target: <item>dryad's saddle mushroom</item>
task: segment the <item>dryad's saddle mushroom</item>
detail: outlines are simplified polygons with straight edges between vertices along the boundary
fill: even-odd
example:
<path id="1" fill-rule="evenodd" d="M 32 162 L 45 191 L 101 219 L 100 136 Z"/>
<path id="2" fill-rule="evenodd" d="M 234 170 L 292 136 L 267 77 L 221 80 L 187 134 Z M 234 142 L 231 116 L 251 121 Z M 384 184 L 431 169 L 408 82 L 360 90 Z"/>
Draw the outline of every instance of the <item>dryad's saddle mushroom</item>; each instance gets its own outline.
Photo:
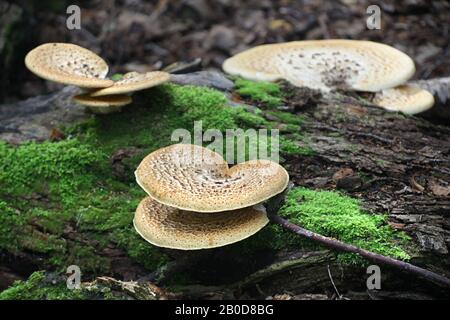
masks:
<path id="1" fill-rule="evenodd" d="M 102 114 L 106 114 L 114 112 L 120 111 L 122 107 L 131 103 L 133 99 L 129 96 L 125 95 L 112 95 L 97 97 L 93 97 L 88 94 L 84 94 L 82 95 L 78 95 L 73 97 L 74 102 L 85 106 L 89 108 L 93 113 Z"/>
<path id="2" fill-rule="evenodd" d="M 397 49 L 384 44 L 367 41 L 345 40 L 318 40 L 316 41 L 299 41 L 276 44 L 261 45 L 242 52 L 226 60 L 223 65 L 224 71 L 230 74 L 240 76 L 251 80 L 274 81 L 281 79 L 287 80 L 296 86 L 303 86 L 326 91 L 336 88 L 373 92 L 403 84 L 415 73 L 415 67 L 411 58 Z"/>
<path id="3" fill-rule="evenodd" d="M 115 83 L 109 79 L 105 79 L 108 73 L 109 68 L 106 62 L 96 54 L 89 50 L 73 44 L 63 43 L 49 43 L 38 46 L 28 53 L 25 59 L 25 63 L 28 69 L 37 75 L 48 80 L 68 85 L 73 85 L 85 88 L 103 88 L 111 86 Z"/>
<path id="4" fill-rule="evenodd" d="M 208 149 L 196 145 L 176 144 L 156 151 L 147 156 L 140 164 L 135 173 L 138 184 L 154 199 L 163 204 L 184 210 L 208 213 L 239 209 L 260 203 L 282 192 L 288 184 L 289 176 L 285 169 L 277 163 L 267 160 L 253 160 L 238 164 L 230 168 L 224 159 L 218 154 Z"/>
<path id="5" fill-rule="evenodd" d="M 141 201 L 136 211 L 134 219 L 134 226 L 137 231 L 144 239 L 153 244 L 162 247 L 184 250 L 191 250 L 204 249 L 218 247 L 237 242 L 253 235 L 265 226 L 269 222 L 263 206 L 245 208 L 229 212 L 227 211 L 208 215 L 200 213 L 179 210 L 179 209 L 167 206 L 147 197 Z"/>
<path id="6" fill-rule="evenodd" d="M 242 163 L 230 168 L 222 156 L 208 149 L 196 145 L 176 144 L 151 153 L 143 160 L 136 171 L 137 182 L 151 196 L 142 200 L 135 213 L 134 224 L 136 231 L 146 240 L 155 245 L 168 248 L 186 250 L 194 250 L 218 247 L 237 242 L 253 235 L 265 226 L 269 221 L 265 209 L 260 203 L 281 192 L 286 188 L 289 178 L 288 174 L 279 164 L 266 160 L 255 160 Z"/>
<path id="7" fill-rule="evenodd" d="M 412 85 L 405 85 L 394 88 L 383 90 L 375 95 L 372 103 L 391 111 L 399 111 L 411 115 L 423 112 L 431 108 L 434 104 L 434 96 L 428 91 Z"/>
<path id="8" fill-rule="evenodd" d="M 132 72 L 125 74 L 122 79 L 114 83 L 114 85 L 107 88 L 102 89 L 92 92 L 90 95 L 94 97 L 108 95 L 129 93 L 145 89 L 159 85 L 170 80 L 170 76 L 168 73 L 159 71 L 155 71 L 151 72 L 143 73 Z"/>
<path id="9" fill-rule="evenodd" d="M 131 103 L 133 99 L 123 94 L 145 89 L 167 82 L 170 78 L 169 73 L 157 71 L 142 74 L 135 72 L 131 72 L 127 74 L 120 80 L 115 82 L 110 79 L 106 79 L 109 69 L 107 63 L 97 55 L 89 50 L 73 44 L 63 43 L 47 43 L 39 46 L 28 53 L 25 59 L 25 63 L 28 69 L 44 79 L 64 84 L 73 85 L 83 88 L 98 89 L 73 98 L 74 101 L 89 108 L 92 112 L 102 114 L 120 111 L 123 106 Z"/>

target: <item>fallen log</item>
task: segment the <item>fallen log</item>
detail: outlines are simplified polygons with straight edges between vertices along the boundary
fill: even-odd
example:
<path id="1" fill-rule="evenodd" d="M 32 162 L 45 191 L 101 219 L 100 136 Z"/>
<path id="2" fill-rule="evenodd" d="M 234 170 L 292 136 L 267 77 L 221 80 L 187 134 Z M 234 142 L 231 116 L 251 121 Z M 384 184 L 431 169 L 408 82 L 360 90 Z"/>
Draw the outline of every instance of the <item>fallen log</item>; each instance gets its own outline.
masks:
<path id="1" fill-rule="evenodd" d="M 411 273 L 419 276 L 427 280 L 450 288 L 450 279 L 425 269 L 403 261 L 388 257 L 368 251 L 353 245 L 347 244 L 338 240 L 323 236 L 319 234 L 310 231 L 290 222 L 282 217 L 275 215 L 270 215 L 269 218 L 272 222 L 279 225 L 286 230 L 307 238 L 324 245 L 325 246 L 337 250 L 357 254 L 374 262 L 391 266 L 405 272 Z"/>

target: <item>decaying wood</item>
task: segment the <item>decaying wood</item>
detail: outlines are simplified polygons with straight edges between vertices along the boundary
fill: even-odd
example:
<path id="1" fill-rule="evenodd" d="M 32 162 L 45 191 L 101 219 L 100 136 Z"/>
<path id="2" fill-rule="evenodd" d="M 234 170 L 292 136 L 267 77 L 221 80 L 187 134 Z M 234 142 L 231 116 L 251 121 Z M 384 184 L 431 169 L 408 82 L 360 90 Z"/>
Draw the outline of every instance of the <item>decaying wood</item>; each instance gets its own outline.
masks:
<path id="1" fill-rule="evenodd" d="M 166 291 L 153 284 L 150 282 L 140 283 L 133 281 L 122 281 L 115 279 L 111 277 L 99 277 L 94 281 L 83 285 L 83 288 L 89 291 L 89 290 L 96 289 L 100 287 L 107 287 L 112 290 L 120 293 L 125 294 L 131 298 L 139 300 L 164 300 L 177 298 L 177 295 Z"/>
<path id="2" fill-rule="evenodd" d="M 0 139 L 12 143 L 18 143 L 29 140 L 42 141 L 51 138 L 52 130 L 66 124 L 74 123 L 88 119 L 91 115 L 85 111 L 85 108 L 72 102 L 71 97 L 80 92 L 81 89 L 69 86 L 51 94 L 39 96 L 15 103 L 0 105 Z"/>
<path id="3" fill-rule="evenodd" d="M 450 211 L 450 202 L 447 194 L 436 191 L 448 189 L 450 184 L 450 127 L 433 123 L 418 116 L 408 116 L 383 110 L 357 98 L 339 94 L 332 94 L 312 101 L 309 105 L 292 109 L 292 111 L 306 118 L 300 130 L 306 137 L 303 141 L 299 141 L 298 146 L 310 146 L 314 152 L 313 157 L 291 157 L 285 165 L 289 168 L 293 182 L 298 185 L 319 188 L 343 188 L 353 196 L 363 200 L 363 206 L 373 212 L 388 213 L 392 223 L 396 223 L 415 238 L 421 252 L 443 255 L 441 271 L 448 270 L 448 245 L 450 241 L 450 223 L 448 219 Z M 333 181 L 333 174 L 345 168 L 351 169 L 354 173 Z"/>
<path id="4" fill-rule="evenodd" d="M 402 271 L 414 274 L 434 283 L 448 287 L 450 291 L 450 279 L 425 269 L 406 262 L 365 250 L 356 246 L 345 243 L 336 239 L 324 236 L 301 227 L 277 215 L 287 193 L 292 186 L 292 182 L 283 193 L 273 198 L 268 202 L 267 210 L 270 221 L 280 226 L 286 230 L 319 243 L 327 247 L 335 250 L 357 254 L 373 262 L 391 266 Z"/>
<path id="5" fill-rule="evenodd" d="M 193 285 L 177 286 L 177 292 L 173 293 L 168 289 L 163 289 L 161 286 L 146 278 L 143 278 L 138 281 L 122 281 L 109 277 L 98 277 L 94 281 L 83 284 L 83 288 L 90 289 L 97 289 L 103 287 L 107 287 L 115 292 L 123 294 L 133 299 L 155 300 L 166 299 L 228 299 L 249 298 L 245 291 L 253 288 L 259 290 L 260 298 L 265 298 L 269 296 L 260 289 L 258 284 L 264 281 L 270 281 L 271 278 L 297 270 L 303 270 L 333 261 L 333 255 L 327 251 L 324 250 L 315 252 L 298 252 L 288 253 L 280 256 L 277 261 L 253 273 L 239 281 L 230 284 L 220 285 Z M 327 282 L 327 278 L 319 275 L 311 276 L 314 272 L 305 274 L 303 281 L 306 287 L 313 287 L 320 283 Z M 285 294 L 281 290 L 278 294 Z M 175 274 L 170 273 L 171 277 Z"/>
<path id="6" fill-rule="evenodd" d="M 448 248 L 450 241 L 450 201 L 446 190 L 450 187 L 450 128 L 418 116 L 414 117 L 385 111 L 354 94 L 334 93 L 324 96 L 310 90 L 296 89 L 294 95 L 280 109 L 295 114 L 304 119 L 299 131 L 286 134 L 299 146 L 309 148 L 314 152 L 308 156 L 296 155 L 286 156 L 283 165 L 289 170 L 292 182 L 299 186 L 324 189 L 343 189 L 353 197 L 361 199 L 363 207 L 375 214 L 388 214 L 389 222 L 394 228 L 407 232 L 412 238 L 417 251 L 413 253 L 414 264 L 427 267 L 434 272 L 450 277 L 450 259 Z M 288 255 L 279 255 L 270 263 L 240 280 L 231 284 L 214 287 L 201 284 L 185 289 L 185 296 L 193 298 L 222 297 L 232 298 L 239 297 L 255 298 L 283 294 L 282 290 L 290 290 L 293 294 L 333 292 L 326 266 L 332 262 L 331 255 L 325 251 L 317 254 L 307 251 Z M 0 138 L 12 142 L 48 139 L 53 129 L 92 116 L 72 104 L 69 99 L 73 89 L 67 88 L 51 95 L 38 97 L 19 103 L 0 106 Z M 195 75 L 178 75 L 176 81 L 196 85 L 204 85 L 228 91 L 231 83 L 219 75 L 207 75 L 201 72 Z M 349 284 L 359 284 L 364 281 L 364 273 L 359 270 L 342 271 L 343 277 L 332 275 L 341 294 L 345 295 L 355 289 Z M 127 275 L 124 270 L 135 264 L 124 253 L 120 253 L 121 265 L 126 266 L 115 271 L 127 280 L 142 277 L 145 271 L 140 268 Z M 7 267 L 25 265 L 24 261 L 43 262 L 43 257 L 36 258 L 33 253 L 23 252 L 15 256 L 0 259 L 8 262 Z M 421 292 L 410 286 L 401 292 L 384 292 L 386 296 L 414 297 L 420 295 L 433 296 L 435 289 Z M 62 236 L 69 241 L 74 241 L 77 237 L 74 230 Z M 114 252 L 99 251 L 99 256 L 118 255 Z M 273 122 L 273 116 L 263 111 L 263 115 Z M 40 265 L 33 265 L 28 271 L 39 269 Z M 182 272 L 179 263 L 173 270 Z M 166 271 L 162 274 L 169 278 L 171 272 Z M 368 296 L 365 292 L 352 294 L 356 297 L 360 294 Z M 150 280 L 143 278 L 138 284 L 144 283 Z M 230 101 L 230 105 L 234 106 L 240 102 Z M 217 265 L 225 271 L 227 266 Z M 339 170 L 346 174 L 336 174 Z M 296 137 L 300 132 L 302 139 Z"/>
<path id="7" fill-rule="evenodd" d="M 347 244 L 338 240 L 323 236 L 319 234 L 310 231 L 292 223 L 282 217 L 275 215 L 271 215 L 269 220 L 281 226 L 286 230 L 320 243 L 330 248 L 345 252 L 355 253 L 374 262 L 391 266 L 403 271 L 415 274 L 428 280 L 447 287 L 450 288 L 450 279 L 425 269 L 421 268 L 409 263 L 385 256 L 368 251 L 353 245 Z"/>

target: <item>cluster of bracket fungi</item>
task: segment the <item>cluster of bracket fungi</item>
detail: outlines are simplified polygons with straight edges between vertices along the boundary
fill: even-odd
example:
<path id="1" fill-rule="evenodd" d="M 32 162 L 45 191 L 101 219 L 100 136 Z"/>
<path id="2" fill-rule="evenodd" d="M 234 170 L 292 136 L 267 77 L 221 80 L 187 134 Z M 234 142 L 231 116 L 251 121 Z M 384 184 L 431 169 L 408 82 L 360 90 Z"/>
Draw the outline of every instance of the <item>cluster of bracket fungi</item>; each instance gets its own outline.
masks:
<path id="1" fill-rule="evenodd" d="M 109 68 L 107 63 L 103 59 L 93 52 L 89 50 L 73 44 L 63 43 L 48 43 L 37 47 L 28 53 L 25 59 L 25 63 L 28 69 L 44 79 L 64 84 L 77 86 L 84 89 L 85 93 L 73 97 L 74 101 L 89 108 L 94 113 L 98 113 L 102 114 L 120 111 L 122 107 L 131 103 L 132 101 L 130 94 L 136 91 L 146 89 L 163 83 L 170 80 L 170 75 L 165 72 L 157 71 L 144 73 L 130 72 L 122 76 L 116 81 L 107 78 Z"/>
<path id="2" fill-rule="evenodd" d="M 240 53 L 226 60 L 223 65 L 223 70 L 230 74 L 257 81 L 267 81 L 286 80 L 296 86 L 317 89 L 327 92 L 337 89 L 375 93 L 372 102 L 376 105 L 391 111 L 399 111 L 409 114 L 416 114 L 430 109 L 434 104 L 434 97 L 430 92 L 413 85 L 405 83 L 415 74 L 415 67 L 412 59 L 399 50 L 384 44 L 368 41 L 335 39 L 331 40 L 297 41 L 264 45 L 255 47 Z M 75 96 L 74 101 L 88 107 L 93 113 L 108 113 L 120 111 L 123 106 L 132 103 L 130 93 L 155 86 L 170 80 L 170 74 L 158 71 L 144 73 L 132 72 L 125 74 L 117 82 L 107 78 L 109 69 L 107 63 L 99 56 L 87 49 L 69 43 L 48 43 L 35 48 L 26 56 L 25 63 L 32 72 L 45 79 L 65 84 L 78 86 L 87 90 L 85 94 Z"/>
<path id="3" fill-rule="evenodd" d="M 143 159 L 135 172 L 136 180 L 149 196 L 141 201 L 135 213 L 134 224 L 136 230 L 147 241 L 157 246 L 182 250 L 194 250 L 218 247 L 240 241 L 256 233 L 269 222 L 263 202 L 284 191 L 289 181 L 289 175 L 283 167 L 271 160 L 252 160 L 238 164 L 230 168 L 222 156 L 215 152 L 197 145 L 183 144 L 176 144 L 155 151 Z"/>
<path id="4" fill-rule="evenodd" d="M 348 40 L 337 39 L 333 40 L 298 41 L 257 46 L 233 56 L 224 62 L 223 67 L 225 72 L 252 80 L 259 81 L 274 81 L 282 79 L 288 81 L 295 86 L 316 89 L 326 92 L 337 89 L 364 92 L 374 92 L 374 97 L 372 102 L 376 105 L 391 111 L 399 111 L 409 114 L 416 114 L 427 110 L 434 105 L 434 97 L 430 92 L 410 84 L 404 84 L 415 74 L 415 68 L 413 60 L 401 51 L 384 44 L 368 41 Z"/>
<path id="5" fill-rule="evenodd" d="M 269 220 L 261 203 L 282 192 L 288 184 L 289 176 L 285 169 L 278 164 L 267 160 L 257 160 L 241 163 L 231 168 L 221 156 L 208 149 L 193 145 L 177 144 L 153 152 L 144 159 L 136 170 L 137 183 L 150 195 L 139 204 L 133 224 L 140 235 L 149 242 L 158 246 L 186 250 L 218 247 L 241 240 L 255 233 L 266 225 Z M 337 89 L 371 92 L 376 93 L 372 102 L 384 108 L 412 114 L 428 110 L 434 103 L 433 96 L 425 90 L 404 84 L 413 76 L 415 69 L 413 60 L 401 51 L 386 45 L 368 41 L 340 40 L 319 40 L 315 41 L 299 41 L 258 46 L 238 54 L 224 62 L 223 67 L 225 72 L 255 81 L 267 81 L 286 80 L 296 86 L 303 86 L 328 92 Z M 87 92 L 73 97 L 75 102 L 86 106 L 96 113 L 112 113 L 132 102 L 130 93 L 159 85 L 171 79 L 169 73 L 157 71 L 144 73 L 131 72 L 124 75 L 117 81 L 107 78 L 109 67 L 103 59 L 89 50 L 73 44 L 61 43 L 47 43 L 34 49 L 25 57 L 25 64 L 35 74 L 45 79 L 82 88 Z"/>
<path id="6" fill-rule="evenodd" d="M 267 160 L 252 160 L 238 164 L 230 168 L 221 155 L 200 146 L 187 144 L 176 144 L 154 151 L 142 160 L 135 173 L 137 182 L 149 195 L 139 203 L 133 222 L 136 230 L 145 240 L 157 246 L 182 250 L 194 250 L 220 247 L 243 240 L 261 230 L 269 221 L 263 203 L 281 193 L 288 187 L 289 176 L 286 170 L 277 163 Z M 372 103 L 388 110 L 414 114 L 426 111 L 434 105 L 433 94 L 406 82 L 416 73 L 413 60 L 401 51 L 384 44 L 367 41 L 345 40 L 319 40 L 315 41 L 298 41 L 257 46 L 233 56 L 224 62 L 223 69 L 226 73 L 257 81 L 270 81 L 285 80 L 298 87 L 307 87 L 325 92 L 340 90 L 374 93 Z M 158 85 L 171 80 L 168 73 L 159 71 L 143 73 L 129 72 L 116 81 L 107 78 L 109 67 L 103 59 L 89 50 L 73 44 L 61 43 L 48 43 L 34 49 L 25 57 L 25 64 L 31 71 L 42 78 L 64 84 L 77 86 L 85 90 L 84 94 L 73 96 L 74 101 L 87 107 L 95 113 L 108 113 L 120 111 L 123 106 L 132 103 L 131 93 Z M 450 279 L 405 262 L 386 257 L 313 233 L 279 217 L 271 216 L 271 220 L 294 233 L 311 238 L 330 247 L 359 254 L 366 257 L 450 286 Z"/>

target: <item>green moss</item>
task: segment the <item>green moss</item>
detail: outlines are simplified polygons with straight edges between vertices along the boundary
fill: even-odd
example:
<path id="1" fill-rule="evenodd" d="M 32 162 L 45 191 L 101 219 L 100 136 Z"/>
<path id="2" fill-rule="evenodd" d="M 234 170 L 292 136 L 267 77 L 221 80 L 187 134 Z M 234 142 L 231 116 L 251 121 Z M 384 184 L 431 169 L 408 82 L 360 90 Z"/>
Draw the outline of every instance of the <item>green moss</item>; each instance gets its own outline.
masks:
<path id="1" fill-rule="evenodd" d="M 119 81 L 123 79 L 123 74 L 117 73 L 115 75 L 114 73 L 111 77 L 110 76 L 111 80 L 115 81 Z"/>
<path id="2" fill-rule="evenodd" d="M 295 141 L 281 136 L 280 141 L 280 150 L 285 154 L 290 155 L 294 155 L 309 156 L 314 155 L 314 151 L 311 147 L 307 146 L 300 146 L 298 143 L 299 140 Z M 298 139 L 302 139 L 301 137 Z"/>
<path id="3" fill-rule="evenodd" d="M 254 113 L 249 112 L 242 108 L 237 108 L 233 110 L 233 111 L 236 123 L 240 126 L 242 127 L 249 128 L 256 128 L 265 126 L 269 126 L 269 122 L 262 117 L 261 112 L 258 108 L 258 111 Z"/>
<path id="4" fill-rule="evenodd" d="M 296 125 L 301 126 L 306 120 L 304 116 L 288 112 L 276 110 L 269 110 L 265 113 L 270 116 L 277 118 L 280 122 L 288 124 Z"/>
<path id="5" fill-rule="evenodd" d="M 23 225 L 23 221 L 20 216 L 20 212 L 9 207 L 7 203 L 0 200 L 0 249 L 6 250 L 12 252 L 17 251 L 19 247 L 19 243 L 18 239 L 16 235 L 21 229 Z"/>
<path id="6" fill-rule="evenodd" d="M 82 125 L 67 129 L 67 133 L 76 135 L 83 134 L 85 142 L 101 149 L 108 154 L 120 148 L 133 146 L 145 149 L 143 153 L 174 143 L 170 140 L 172 132 L 176 129 L 185 129 L 192 132 L 194 128 L 194 121 L 202 121 L 203 130 L 211 129 L 223 130 L 237 128 L 246 123 L 253 123 L 265 121 L 256 115 L 247 115 L 243 109 L 226 107 L 226 98 L 222 93 L 211 89 L 170 84 L 166 84 L 146 91 L 145 95 L 138 97 L 135 104 L 121 113 L 108 115 L 96 118 Z"/>
<path id="7" fill-rule="evenodd" d="M 1 228 L 6 230 L 0 236 L 0 248 L 10 251 L 26 250 L 46 256 L 45 265 L 56 270 L 64 270 L 68 264 L 78 264 L 85 273 L 96 274 L 108 273 L 111 263 L 108 259 L 101 257 L 98 252 L 111 245 L 124 249 L 131 258 L 152 270 L 168 260 L 157 248 L 148 244 L 135 231 L 132 224 L 135 207 L 146 194 L 134 182 L 133 170 L 146 154 L 159 148 L 174 143 L 170 140 L 173 130 L 181 128 L 192 132 L 194 120 L 203 120 L 203 130 L 211 128 L 220 130 L 251 127 L 266 124 L 265 120 L 258 114 L 251 114 L 240 108 L 225 107 L 227 100 L 223 94 L 211 89 L 168 84 L 153 89 L 137 97 L 134 105 L 121 113 L 98 117 L 66 129 L 64 133 L 72 139 L 56 142 L 28 143 L 15 147 L 0 142 L 0 184 L 5 187 L 0 189 Z M 134 147 L 137 152 L 123 161 L 125 167 L 124 178 L 118 179 L 114 174 L 109 159 L 117 150 Z M 67 232 L 77 236 L 77 241 L 66 241 Z"/>
<path id="8" fill-rule="evenodd" d="M 393 230 L 387 223 L 387 216 L 370 214 L 361 209 L 359 201 L 336 192 L 326 191 L 316 191 L 303 188 L 295 188 L 289 192 L 285 205 L 280 209 L 280 214 L 294 223 L 298 224 L 307 229 L 329 237 L 332 237 L 348 243 L 353 244 L 368 250 L 388 256 L 406 260 L 410 258 L 408 254 L 403 248 L 409 238 L 404 233 Z M 351 263 L 361 263 L 361 259 L 354 255 L 344 254 L 340 254 L 339 257 L 342 262 Z"/>
<path id="9" fill-rule="evenodd" d="M 263 118 L 261 110 L 251 113 L 239 108 L 226 106 L 227 100 L 223 93 L 211 89 L 171 84 L 164 84 L 135 96 L 135 103 L 121 113 L 94 117 L 89 120 L 63 130 L 69 139 L 58 142 L 28 143 L 15 147 L 0 142 L 0 249 L 12 252 L 26 250 L 43 256 L 43 267 L 53 270 L 62 271 L 70 264 L 79 265 L 84 274 L 94 275 L 107 274 L 111 271 L 111 260 L 101 253 L 108 248 L 115 247 L 122 249 L 135 261 L 152 270 L 167 262 L 168 258 L 157 248 L 148 244 L 135 231 L 131 222 L 139 201 L 147 195 L 135 184 L 133 171 L 146 154 L 164 146 L 172 144 L 171 135 L 175 129 L 185 129 L 193 133 L 194 121 L 203 120 L 203 130 L 212 129 L 224 130 L 240 128 L 244 130 L 275 125 Z M 134 150 L 121 164 L 122 170 L 119 176 L 115 175 L 110 159 L 119 150 Z M 298 125 L 299 121 L 283 113 L 276 113 L 279 119 L 291 125 Z M 282 142 L 282 151 L 286 153 L 304 152 L 296 149 L 292 142 Z M 273 229 L 269 228 L 260 235 L 273 236 Z"/>
<path id="10" fill-rule="evenodd" d="M 235 79 L 235 92 L 241 96 L 241 97 L 248 98 L 254 102 L 260 103 L 268 107 L 276 107 L 281 105 L 283 101 L 282 96 L 283 95 L 279 85 L 275 83 L 265 82 L 256 82 L 239 78 Z"/>
<path id="11" fill-rule="evenodd" d="M 29 143 L 15 148 L 0 142 L 0 183 L 3 187 L 0 191 L 0 218 L 0 227 L 6 231 L 0 234 L 0 248 L 10 251 L 22 249 L 48 256 L 45 263 L 60 270 L 65 268 L 68 264 L 78 264 L 84 272 L 99 273 L 108 271 L 111 262 L 98 256 L 97 250 L 110 244 L 114 244 L 130 253 L 132 257 L 150 269 L 156 268 L 165 258 L 154 249 L 143 248 L 144 241 L 140 239 L 132 228 L 132 218 L 139 199 L 143 197 L 143 193 L 134 186 L 134 192 L 127 192 L 129 185 L 114 181 L 107 154 L 95 146 L 73 139 L 55 143 L 47 142 L 41 144 Z M 68 242 L 64 239 L 64 229 L 68 226 L 84 237 L 84 244 Z M 12 209 L 8 203 L 12 198 L 17 209 Z"/>
<path id="12" fill-rule="evenodd" d="M 42 144 L 32 143 L 25 144 L 17 148 L 11 147 L 0 141 L 0 180 L 1 188 L 0 195 L 5 197 L 31 195 L 36 192 L 54 197 L 55 201 L 61 200 L 65 204 L 72 204 L 79 190 L 92 186 L 96 178 L 100 161 L 106 159 L 106 155 L 91 149 L 74 139 L 56 143 L 46 142 Z"/>
<path id="13" fill-rule="evenodd" d="M 214 128 L 220 130 L 237 127 L 233 115 L 233 110 L 229 108 L 225 107 L 227 100 L 224 94 L 215 90 L 206 88 L 190 86 L 182 86 L 171 84 L 166 84 L 149 90 L 147 95 L 150 107 L 154 110 L 160 110 L 164 112 L 169 123 L 168 124 L 178 128 L 182 125 L 188 125 L 187 129 L 192 126 L 194 121 L 202 120 L 204 128 Z M 181 128 L 187 128 L 182 126 Z"/>
<path id="14" fill-rule="evenodd" d="M 0 300 L 75 300 L 79 300 L 86 299 L 86 297 L 81 290 L 71 290 L 67 289 L 66 284 L 61 282 L 54 284 L 50 281 L 47 280 L 44 272 L 40 271 L 41 272 L 35 272 L 25 281 L 17 281 L 9 288 L 0 293 Z"/>
<path id="15" fill-rule="evenodd" d="M 66 277 L 58 274 L 51 273 L 47 273 L 43 271 L 39 271 L 31 274 L 27 280 L 23 281 L 16 281 L 12 286 L 0 293 L 0 300 L 94 300 L 111 300 L 128 299 L 127 296 L 120 292 L 114 292 L 108 287 L 100 285 L 88 285 L 82 284 L 80 289 L 68 289 L 66 283 Z"/>

